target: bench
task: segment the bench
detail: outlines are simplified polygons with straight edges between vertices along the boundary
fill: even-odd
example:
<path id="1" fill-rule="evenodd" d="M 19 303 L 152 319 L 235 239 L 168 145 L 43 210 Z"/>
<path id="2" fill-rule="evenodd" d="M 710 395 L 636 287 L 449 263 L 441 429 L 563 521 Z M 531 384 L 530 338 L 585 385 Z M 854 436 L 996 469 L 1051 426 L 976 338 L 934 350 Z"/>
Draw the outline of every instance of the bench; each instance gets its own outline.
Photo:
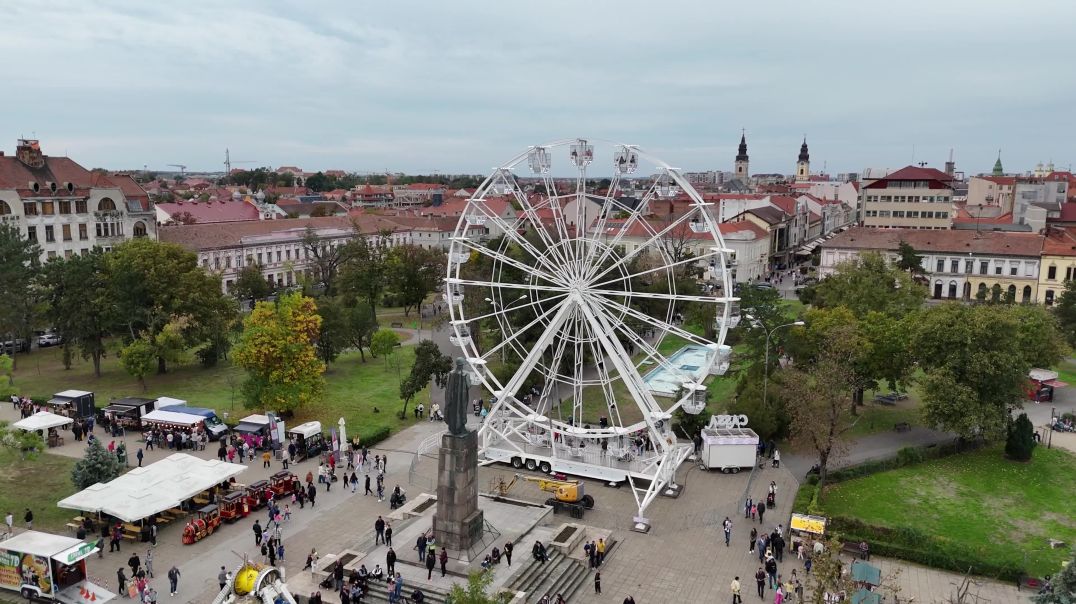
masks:
<path id="1" fill-rule="evenodd" d="M 845 553 L 851 556 L 856 559 L 861 559 L 862 553 L 859 543 L 847 542 L 842 544 L 841 553 Z M 868 550 L 868 560 L 869 558 L 869 548 Z"/>
<path id="2" fill-rule="evenodd" d="M 81 529 L 81 525 L 77 523 L 66 523 L 66 525 L 65 526 L 75 531 L 77 531 L 80 527 Z"/>
<path id="3" fill-rule="evenodd" d="M 897 432 L 906 432 L 911 430 L 910 423 L 906 422 L 900 422 L 895 424 L 893 429 Z"/>
<path id="4" fill-rule="evenodd" d="M 404 324 L 401 322 L 392 322 L 391 325 L 392 328 L 403 328 Z"/>

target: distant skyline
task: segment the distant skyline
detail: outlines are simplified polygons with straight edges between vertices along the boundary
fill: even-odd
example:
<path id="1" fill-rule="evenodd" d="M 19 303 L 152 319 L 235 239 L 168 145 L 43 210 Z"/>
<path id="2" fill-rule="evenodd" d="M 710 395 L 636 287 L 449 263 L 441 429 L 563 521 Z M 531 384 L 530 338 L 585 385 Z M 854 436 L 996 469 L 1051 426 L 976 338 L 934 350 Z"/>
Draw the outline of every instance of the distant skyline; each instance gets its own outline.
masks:
<path id="1" fill-rule="evenodd" d="M 875 3 L 829 0 L 807 3 L 722 3 L 694 0 L 665 3 L 549 0 L 543 3 L 397 0 L 387 3 L 266 1 L 155 3 L 133 1 L 62 0 L 48 3 L 9 3 L 0 8 L 0 49 L 5 57 L 4 94 L 0 94 L 0 150 L 11 154 L 19 136 L 38 138 L 47 155 L 69 155 L 89 168 L 175 170 L 167 164 L 186 164 L 189 171 L 222 171 L 226 147 L 237 167 L 294 165 L 306 170 L 484 174 L 533 144 L 579 136 L 637 144 L 685 171 L 731 170 L 742 127 L 746 128 L 752 172 L 792 173 L 804 133 L 810 146 L 812 172 L 858 172 L 867 167 L 897 168 L 919 160 L 941 169 L 953 147 L 958 170 L 971 174 L 990 171 L 1000 147 L 1006 172 L 1025 172 L 1051 160 L 1059 170 L 1076 163 L 1076 85 L 1069 66 L 1076 53 L 1076 4 L 1058 1 L 1024 3 L 960 0 Z"/>

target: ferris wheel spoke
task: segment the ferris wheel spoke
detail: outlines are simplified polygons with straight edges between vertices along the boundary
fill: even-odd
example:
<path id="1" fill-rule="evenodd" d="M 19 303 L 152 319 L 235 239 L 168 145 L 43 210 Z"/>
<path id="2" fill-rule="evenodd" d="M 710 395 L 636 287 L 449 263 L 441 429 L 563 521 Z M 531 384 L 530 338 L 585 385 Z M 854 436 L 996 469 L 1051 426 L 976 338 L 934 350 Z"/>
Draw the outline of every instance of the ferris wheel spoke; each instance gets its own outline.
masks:
<path id="1" fill-rule="evenodd" d="M 641 200 L 634 208 L 628 209 L 629 215 L 626 221 L 622 224 L 611 242 L 606 243 L 606 248 L 596 262 L 589 267 L 590 271 L 586 277 L 593 279 L 592 275 L 597 271 L 608 258 L 612 255 L 622 239 L 631 229 L 634 224 L 644 218 L 651 200 L 656 196 L 657 190 L 657 182 L 653 181 Z"/>
<path id="2" fill-rule="evenodd" d="M 509 307 L 507 311 L 516 311 L 538 306 L 566 297 L 569 293 L 560 293 L 525 304 Z M 493 312 L 476 316 L 472 318 L 468 318 L 467 321 L 479 321 L 499 316 L 503 313 L 500 309 Z"/>
<path id="3" fill-rule="evenodd" d="M 690 341 L 694 343 L 706 346 L 711 343 L 701 336 L 685 330 L 679 327 L 652 317 L 631 307 L 602 296 L 593 296 L 592 299 L 602 305 L 615 311 L 625 313 L 656 328 L 666 331 Z"/>
<path id="4" fill-rule="evenodd" d="M 591 278 L 597 280 L 628 261 L 640 253 L 650 248 L 651 244 L 659 240 L 675 229 L 698 210 L 698 205 L 695 210 L 687 212 L 675 219 L 662 230 L 652 235 L 648 240 L 636 247 L 609 266 L 604 268 L 601 272 Z"/>
<path id="5" fill-rule="evenodd" d="M 675 366 L 657 349 L 651 345 L 643 338 L 627 327 L 621 322 L 614 323 L 615 329 L 626 335 L 633 344 L 637 345 L 647 355 L 639 362 L 641 363 L 653 359 L 658 365 L 685 381 L 695 381 L 691 376 L 683 372 L 680 368 Z"/>
<path id="6" fill-rule="evenodd" d="M 490 211 L 483 203 L 480 208 L 485 216 L 490 219 L 500 228 L 504 235 L 521 247 L 539 263 L 543 265 L 550 272 L 555 274 L 559 271 L 556 266 L 552 265 L 545 259 L 544 255 L 535 248 L 525 237 L 521 236 L 515 228 L 507 224 L 500 216 Z"/>
<path id="7" fill-rule="evenodd" d="M 553 274 L 539 269 L 510 257 L 497 250 L 484 246 L 465 238 L 457 238 L 455 242 L 479 253 L 518 269 L 529 275 L 539 278 L 551 283 L 561 284 L 558 278 Z"/>
<path id="8" fill-rule="evenodd" d="M 460 285 L 471 286 L 495 289 L 495 288 L 512 289 L 531 291 L 544 291 L 561 293 L 569 290 L 562 286 L 554 286 L 530 284 L 497 282 L 472 280 L 452 277 L 445 280 L 449 285 Z"/>
<path id="9" fill-rule="evenodd" d="M 586 320 L 592 322 L 592 328 L 608 355 L 609 360 L 613 363 L 629 391 L 636 400 L 644 409 L 644 420 L 653 428 L 651 415 L 661 409 L 630 362 L 630 357 L 615 335 L 615 330 L 611 325 L 607 314 L 587 305 L 580 305 L 580 309 Z"/>
<path id="10" fill-rule="evenodd" d="M 611 425 L 622 427 L 623 423 L 619 410 L 620 406 L 612 386 L 613 381 L 610 377 L 605 361 L 607 357 L 598 343 L 599 339 L 588 322 L 584 322 L 584 329 L 587 333 L 587 341 L 595 361 L 595 368 L 598 375 L 599 384 L 602 389 Z M 621 379 L 626 379 L 622 375 Z"/>
<path id="11" fill-rule="evenodd" d="M 701 296 L 673 293 L 649 292 L 641 292 L 637 291 L 629 292 L 613 290 L 591 289 L 589 293 L 597 295 L 619 297 L 628 294 L 633 297 L 680 302 L 694 302 L 711 303 L 716 304 L 733 300 L 729 298 L 722 298 L 710 296 Z"/>
<path id="12" fill-rule="evenodd" d="M 626 207 L 614 197 L 621 177 L 620 172 L 615 172 L 613 177 L 607 190 L 605 200 L 601 208 L 593 230 L 591 230 L 589 223 L 585 225 L 585 233 L 592 234 L 595 240 L 604 230 L 608 219 L 608 215 L 612 212 L 612 206 Z M 592 263 L 597 250 L 597 245 L 589 245 L 581 266 L 586 267 L 588 275 L 591 271 Z"/>
<path id="13" fill-rule="evenodd" d="M 548 250 L 563 264 L 564 259 L 545 227 L 535 213 L 537 208 L 533 206 L 518 186 L 512 187 L 512 193 L 523 212 L 524 216 L 531 224 L 541 240 Z"/>
<path id="14" fill-rule="evenodd" d="M 511 335 L 509 335 L 496 345 L 488 350 L 481 358 L 488 359 L 495 353 L 499 351 L 519 338 L 529 330 L 552 314 L 565 304 L 561 302 L 547 309 L 526 325 L 518 329 L 513 329 Z M 508 311 L 517 310 L 514 308 L 509 308 L 493 313 L 498 319 L 500 325 L 502 316 L 507 321 L 505 316 Z"/>
<path id="15" fill-rule="evenodd" d="M 667 270 L 682 265 L 701 261 L 711 257 L 721 255 L 721 250 L 709 252 L 696 256 L 643 271 L 635 273 L 631 273 L 599 283 L 593 284 L 592 287 L 601 287 L 648 274 Z"/>

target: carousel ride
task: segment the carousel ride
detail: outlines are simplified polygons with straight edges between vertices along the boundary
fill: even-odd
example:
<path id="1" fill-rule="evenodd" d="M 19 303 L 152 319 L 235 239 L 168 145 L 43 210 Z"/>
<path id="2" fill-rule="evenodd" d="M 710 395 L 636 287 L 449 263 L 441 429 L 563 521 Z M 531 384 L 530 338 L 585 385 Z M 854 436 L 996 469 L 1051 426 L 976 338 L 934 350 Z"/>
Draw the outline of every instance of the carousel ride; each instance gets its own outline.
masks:
<path id="1" fill-rule="evenodd" d="M 649 527 L 644 512 L 658 494 L 676 492 L 675 471 L 693 449 L 672 431 L 673 412 L 700 413 L 706 407 L 706 379 L 727 371 L 730 354 L 724 335 L 739 319 L 738 299 L 732 296 L 731 267 L 733 252 L 725 246 L 710 206 L 676 169 L 632 145 L 611 145 L 608 160 L 587 177 L 598 155 L 592 142 L 578 138 L 532 147 L 495 170 L 467 201 L 451 241 L 443 296 L 450 312 L 451 342 L 460 347 L 470 367 L 472 384 L 483 387 L 492 404 L 479 432 L 480 457 L 484 463 L 503 462 L 521 468 L 630 484 L 638 507 L 637 529 Z M 687 313 L 696 319 L 694 329 L 684 327 Z"/>

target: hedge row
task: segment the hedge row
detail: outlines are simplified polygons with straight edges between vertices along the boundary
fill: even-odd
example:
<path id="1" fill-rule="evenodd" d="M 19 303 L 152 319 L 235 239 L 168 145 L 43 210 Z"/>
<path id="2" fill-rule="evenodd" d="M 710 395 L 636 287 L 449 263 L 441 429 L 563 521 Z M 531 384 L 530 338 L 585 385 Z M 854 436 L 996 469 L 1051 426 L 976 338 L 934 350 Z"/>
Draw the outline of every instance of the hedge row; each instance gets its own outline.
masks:
<path id="1" fill-rule="evenodd" d="M 900 449 L 894 457 L 865 462 L 830 472 L 827 477 L 827 483 L 833 484 L 907 466 L 914 465 L 925 461 L 942 458 L 978 449 L 987 444 L 982 440 L 968 440 L 958 438 L 946 443 L 913 447 L 907 447 Z"/>
<path id="2" fill-rule="evenodd" d="M 894 528 L 873 525 L 854 518 L 837 516 L 829 518 L 829 528 L 840 535 L 843 541 L 855 543 L 866 540 L 870 545 L 872 554 L 894 557 L 932 567 L 963 573 L 971 570 L 972 574 L 994 578 L 1005 581 L 1018 581 L 1024 573 L 1024 569 L 1014 563 L 989 559 L 985 553 L 975 551 L 948 540 L 938 538 L 913 528 L 906 527 Z"/>

